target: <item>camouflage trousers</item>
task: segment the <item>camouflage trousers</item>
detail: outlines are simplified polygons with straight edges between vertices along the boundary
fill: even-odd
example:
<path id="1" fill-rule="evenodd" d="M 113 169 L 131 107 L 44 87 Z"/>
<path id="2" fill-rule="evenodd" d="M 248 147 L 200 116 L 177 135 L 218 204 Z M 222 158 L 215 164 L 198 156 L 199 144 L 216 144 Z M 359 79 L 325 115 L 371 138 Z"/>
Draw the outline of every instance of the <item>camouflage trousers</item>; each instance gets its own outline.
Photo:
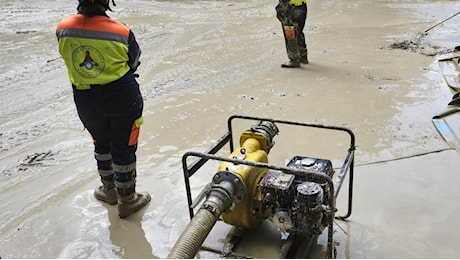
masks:
<path id="1" fill-rule="evenodd" d="M 299 62 L 302 58 L 306 58 L 308 54 L 308 51 L 306 43 L 305 36 L 303 32 L 306 23 L 307 15 L 307 5 L 305 4 L 298 6 L 291 6 L 285 3 L 280 3 L 285 1 L 280 1 L 276 8 L 277 16 L 281 23 L 286 47 L 287 55 L 289 59 L 295 62 Z"/>

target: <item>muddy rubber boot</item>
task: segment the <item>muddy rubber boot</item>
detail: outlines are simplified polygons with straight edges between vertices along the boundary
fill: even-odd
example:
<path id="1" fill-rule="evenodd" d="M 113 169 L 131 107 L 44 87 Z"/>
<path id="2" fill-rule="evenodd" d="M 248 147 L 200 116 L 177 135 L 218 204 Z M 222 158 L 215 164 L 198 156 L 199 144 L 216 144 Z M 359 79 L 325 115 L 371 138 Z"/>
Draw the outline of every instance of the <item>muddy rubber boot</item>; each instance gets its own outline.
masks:
<path id="1" fill-rule="evenodd" d="M 95 189 L 94 193 L 94 197 L 98 200 L 105 202 L 112 205 L 116 205 L 118 201 L 117 193 L 115 188 L 115 184 L 114 173 L 112 169 L 111 160 L 98 160 L 98 171 L 103 185 Z M 101 155 L 96 155 L 96 159 L 98 159 L 98 156 L 101 157 Z"/>
<path id="2" fill-rule="evenodd" d="M 300 62 L 298 62 L 290 60 L 290 61 L 287 62 L 282 64 L 281 67 L 284 68 L 299 68 L 301 67 Z"/>
<path id="3" fill-rule="evenodd" d="M 127 217 L 145 207 L 150 202 L 151 198 L 150 194 L 146 192 L 142 193 L 137 193 L 135 190 L 136 179 L 136 175 L 135 162 L 131 165 L 123 166 L 114 166 L 116 182 L 115 180 L 116 189 L 118 194 L 118 207 L 119 217 L 123 218 Z"/>
<path id="4" fill-rule="evenodd" d="M 132 194 L 128 197 L 120 197 L 118 205 L 119 217 L 122 218 L 128 217 L 130 215 L 138 211 L 144 207 L 144 206 L 148 205 L 151 199 L 151 197 L 149 193 L 145 192 L 141 193 L 136 193 Z"/>
<path id="5" fill-rule="evenodd" d="M 96 199 L 109 204 L 112 205 L 116 205 L 118 202 L 118 198 L 117 193 L 114 184 L 112 188 L 111 188 L 106 185 L 102 185 L 95 189 L 94 194 L 94 196 Z"/>

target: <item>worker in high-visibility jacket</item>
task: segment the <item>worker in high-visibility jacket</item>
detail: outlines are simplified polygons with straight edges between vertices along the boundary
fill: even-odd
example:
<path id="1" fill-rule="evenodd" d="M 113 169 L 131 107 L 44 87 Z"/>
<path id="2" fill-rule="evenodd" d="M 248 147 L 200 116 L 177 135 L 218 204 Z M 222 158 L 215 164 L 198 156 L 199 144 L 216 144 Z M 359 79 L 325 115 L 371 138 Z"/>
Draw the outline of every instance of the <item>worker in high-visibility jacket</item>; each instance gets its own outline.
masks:
<path id="1" fill-rule="evenodd" d="M 102 185 L 94 191 L 95 198 L 101 201 L 118 206 L 119 217 L 125 218 L 147 205 L 152 200 L 149 193 L 137 193 L 135 189 L 136 177 L 136 152 L 140 127 L 142 123 L 143 99 L 134 73 L 139 65 L 140 49 L 133 33 L 127 26 L 110 18 L 105 12 L 110 9 L 109 0 L 79 0 L 76 14 L 59 22 L 56 32 L 59 45 L 59 51 L 65 63 L 73 89 L 74 99 L 78 114 L 84 126 L 92 136 L 94 145 L 94 153 Z"/>
<path id="2" fill-rule="evenodd" d="M 276 9 L 276 15 L 282 26 L 288 58 L 290 58 L 288 62 L 282 64 L 281 67 L 286 68 L 300 68 L 302 64 L 309 64 L 308 55 L 308 51 L 303 30 L 305 26 L 307 17 L 307 0 L 279 0 L 279 2 L 275 9 Z"/>

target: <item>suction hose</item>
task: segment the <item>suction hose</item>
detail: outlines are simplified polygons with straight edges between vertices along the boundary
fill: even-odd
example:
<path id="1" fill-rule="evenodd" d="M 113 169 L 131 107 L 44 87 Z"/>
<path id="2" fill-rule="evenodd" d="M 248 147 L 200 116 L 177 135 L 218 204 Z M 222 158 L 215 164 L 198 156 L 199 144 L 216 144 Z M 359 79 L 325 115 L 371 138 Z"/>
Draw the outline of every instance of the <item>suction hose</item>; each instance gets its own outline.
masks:
<path id="1" fill-rule="evenodd" d="M 222 212 L 222 206 L 211 202 L 206 203 L 198 211 L 182 234 L 178 240 L 168 256 L 169 259 L 190 259 L 194 258 L 196 254 L 219 217 Z"/>
<path id="2" fill-rule="evenodd" d="M 169 259 L 189 259 L 194 258 L 207 236 L 216 223 L 221 213 L 227 209 L 233 204 L 235 189 L 241 190 L 238 184 L 241 184 L 239 180 L 229 181 L 225 179 L 218 183 L 214 183 L 207 199 L 202 205 L 175 244 L 168 256 Z M 219 180 L 222 172 L 216 174 L 213 181 Z"/>

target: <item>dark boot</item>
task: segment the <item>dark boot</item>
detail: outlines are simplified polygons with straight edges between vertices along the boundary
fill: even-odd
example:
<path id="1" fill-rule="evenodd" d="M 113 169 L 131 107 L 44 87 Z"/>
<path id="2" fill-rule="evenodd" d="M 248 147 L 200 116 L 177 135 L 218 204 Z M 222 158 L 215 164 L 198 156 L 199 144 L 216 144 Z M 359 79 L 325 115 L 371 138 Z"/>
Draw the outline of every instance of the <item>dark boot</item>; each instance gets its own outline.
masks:
<path id="1" fill-rule="evenodd" d="M 287 62 L 282 64 L 281 67 L 284 68 L 299 68 L 301 67 L 300 62 L 291 60 Z"/>
<path id="2" fill-rule="evenodd" d="M 306 56 L 301 57 L 300 62 L 300 63 L 304 64 L 308 64 L 309 63 L 308 56 L 304 55 Z"/>
<path id="3" fill-rule="evenodd" d="M 103 181 L 103 185 L 95 189 L 94 193 L 94 197 L 99 200 L 107 203 L 112 205 L 116 205 L 118 201 L 118 198 L 114 183 L 104 183 Z"/>
<path id="4" fill-rule="evenodd" d="M 148 204 L 150 202 L 151 198 L 150 194 L 146 192 L 142 192 L 144 193 L 134 193 L 129 196 L 125 197 L 120 197 L 120 199 L 118 205 L 119 217 L 122 218 L 128 217 L 130 215 L 138 211 Z"/>
<path id="5" fill-rule="evenodd" d="M 99 200 L 107 203 L 112 205 L 116 205 L 118 201 L 117 193 L 115 188 L 115 184 L 114 173 L 112 169 L 111 160 L 107 160 L 105 161 L 98 161 L 98 171 L 103 185 L 95 189 L 94 193 L 94 197 Z"/>
<path id="6" fill-rule="evenodd" d="M 116 177 L 116 181 L 115 183 L 118 195 L 118 210 L 120 218 L 124 218 L 140 210 L 150 202 L 151 198 L 150 194 L 146 192 L 142 193 L 137 193 L 135 190 L 136 177 L 136 173 L 135 164 L 128 166 L 114 166 Z M 127 170 L 127 172 L 121 172 Z"/>

